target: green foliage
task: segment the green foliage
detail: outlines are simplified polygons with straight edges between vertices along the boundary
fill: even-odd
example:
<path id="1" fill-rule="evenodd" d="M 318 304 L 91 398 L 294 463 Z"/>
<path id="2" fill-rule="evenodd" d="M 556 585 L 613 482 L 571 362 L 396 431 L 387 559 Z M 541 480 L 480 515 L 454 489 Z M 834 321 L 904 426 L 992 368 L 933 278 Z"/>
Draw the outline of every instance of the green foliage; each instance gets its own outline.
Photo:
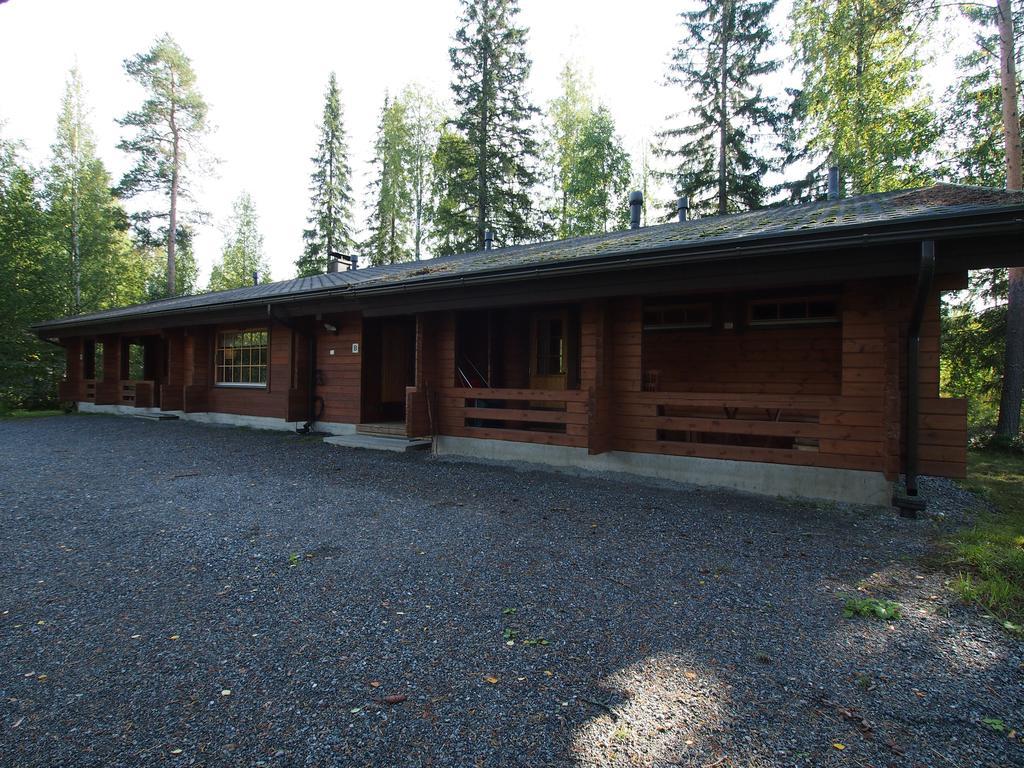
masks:
<path id="1" fill-rule="evenodd" d="M 981 720 L 982 724 L 989 729 L 998 733 L 1002 733 L 1006 732 L 1007 728 L 1004 721 L 998 718 L 986 717 Z"/>
<path id="2" fill-rule="evenodd" d="M 952 181 L 996 188 L 1004 188 L 1006 177 L 1006 158 L 1003 132 L 996 10 L 994 6 L 961 6 L 959 15 L 976 27 L 973 50 L 957 59 L 958 78 L 946 93 L 944 116 L 946 144 L 950 158 L 943 170 Z M 1024 68 L 1024 47 L 1019 43 L 1024 36 L 1024 5 L 1018 3 L 1014 11 L 1014 25 L 1018 38 L 1016 49 L 1018 73 Z M 1018 81 L 1018 102 L 1021 98 L 1021 83 Z"/>
<path id="3" fill-rule="evenodd" d="M 369 236 L 363 245 L 363 251 L 372 264 L 389 264 L 410 260 L 414 256 L 408 245 L 412 227 L 412 189 L 408 161 L 410 154 L 411 131 L 406 118 L 406 105 L 400 100 L 392 100 L 386 94 L 378 126 L 373 163 L 376 174 L 370 184 L 369 196 L 373 203 L 367 227 Z"/>
<path id="4" fill-rule="evenodd" d="M 449 127 L 445 127 L 441 132 L 432 160 L 432 177 L 431 238 L 435 255 L 446 255 L 471 251 L 477 245 L 474 213 L 470 201 L 463 193 L 472 186 L 476 177 L 474 152 L 467 139 Z"/>
<path id="5" fill-rule="evenodd" d="M 404 107 L 407 127 L 406 165 L 412 208 L 412 246 L 414 259 L 422 259 L 422 249 L 427 233 L 434 154 L 437 147 L 443 118 L 441 108 L 437 101 L 420 87 L 412 84 L 403 90 L 400 99 Z"/>
<path id="6" fill-rule="evenodd" d="M 173 39 L 165 34 L 156 40 L 151 49 L 124 61 L 125 72 L 145 90 L 146 98 L 139 109 L 128 113 L 118 121 L 121 126 L 130 129 L 131 134 L 119 143 L 119 148 L 135 156 L 135 163 L 124 176 L 119 186 L 119 194 L 123 197 L 145 196 L 147 200 L 166 200 L 166 204 L 133 213 L 137 230 L 144 231 L 146 244 L 166 240 L 168 264 L 165 273 L 166 295 L 177 293 L 182 281 L 169 282 L 169 273 L 177 268 L 177 234 L 189 220 L 186 216 L 179 222 L 179 201 L 191 199 L 189 179 L 202 157 L 202 138 L 207 132 L 207 105 L 196 86 L 196 76 L 189 59 Z M 200 218 L 202 214 L 194 213 L 192 219 Z"/>
<path id="7" fill-rule="evenodd" d="M 65 268 L 51 235 L 51 227 L 36 187 L 37 172 L 19 159 L 19 146 L 0 139 L 0 401 L 5 409 L 20 407 L 37 408 L 56 402 L 56 382 L 64 362 L 59 350 L 35 338 L 28 329 L 28 325 L 43 319 L 64 314 L 64 307 L 60 297 L 48 289 L 56 269 Z"/>
<path id="8" fill-rule="evenodd" d="M 1006 269 L 979 270 L 970 274 L 969 289 L 943 302 L 942 310 L 941 357 L 941 385 L 944 396 L 960 397 L 968 399 L 968 420 L 972 442 L 983 445 L 991 437 L 997 418 L 1004 360 L 1008 287 Z"/>
<path id="9" fill-rule="evenodd" d="M 433 227 L 440 254 L 483 248 L 485 228 L 494 229 L 496 245 L 526 242 L 538 235 L 539 226 L 529 192 L 536 182 L 537 145 L 530 122 L 538 110 L 526 100 L 530 63 L 525 51 L 526 29 L 515 24 L 519 9 L 517 0 L 462 0 L 462 12 L 450 56 L 455 77 L 451 85 L 457 113 L 449 129 L 466 144 L 445 143 L 442 135 L 444 154 L 434 167 L 449 174 L 437 188 L 445 196 L 438 201 Z"/>
<path id="10" fill-rule="evenodd" d="M 145 287 L 144 301 L 152 301 L 167 297 L 167 272 L 166 241 L 154 240 L 136 231 L 136 247 L 147 265 L 148 270 Z M 194 231 L 190 226 L 183 224 L 177 228 L 176 245 L 174 295 L 188 295 L 196 292 L 198 285 L 198 267 L 196 263 L 193 248 Z"/>
<path id="11" fill-rule="evenodd" d="M 88 123 L 82 83 L 77 70 L 71 70 L 57 123 L 56 139 L 52 147 L 52 160 L 44 176 L 44 198 L 48 211 L 51 235 L 63 258 L 49 280 L 48 290 L 63 305 L 60 314 L 76 314 L 136 303 L 143 299 L 148 266 L 132 246 L 125 212 L 111 192 L 111 178 L 101 160 L 96 156 L 94 135 Z"/>
<path id="12" fill-rule="evenodd" d="M 695 100 L 689 123 L 660 132 L 659 155 L 679 163 L 669 174 L 677 195 L 688 195 L 695 213 L 729 213 L 762 206 L 771 191 L 763 184 L 766 173 L 777 164 L 766 145 L 782 129 L 785 116 L 762 90 L 764 78 L 779 69 L 781 62 L 767 55 L 773 39 L 769 19 L 776 0 L 705 0 L 697 10 L 681 12 L 685 37 L 672 53 L 668 82 L 683 86 Z"/>
<path id="13" fill-rule="evenodd" d="M 883 600 L 876 598 L 863 598 L 851 597 L 845 602 L 842 615 L 846 618 L 862 617 L 867 618 L 874 618 L 887 621 L 892 621 L 901 618 L 900 604 L 890 600 Z"/>
<path id="14" fill-rule="evenodd" d="M 555 236 L 564 238 L 595 234 L 625 227 L 628 223 L 627 195 L 630 181 L 630 161 L 620 138 L 616 135 L 614 121 L 606 107 L 594 104 L 588 83 L 583 81 L 572 64 L 567 63 L 562 72 L 562 94 L 552 102 L 549 110 L 550 135 L 544 150 L 554 191 L 550 214 Z"/>
<path id="15" fill-rule="evenodd" d="M 212 268 L 208 288 L 212 291 L 228 290 L 252 285 L 254 272 L 258 274 L 259 283 L 270 281 L 270 269 L 263 248 L 263 236 L 259 233 L 258 218 L 253 201 L 248 193 L 243 192 L 234 203 L 232 215 L 229 224 L 229 230 L 220 260 Z"/>
<path id="16" fill-rule="evenodd" d="M 928 96 L 920 86 L 926 61 L 921 52 L 937 10 L 922 0 L 797 0 L 793 8 L 791 42 L 797 67 L 802 75 L 802 88 L 795 92 L 793 111 L 799 127 L 794 155 L 819 162 L 806 179 L 792 185 L 796 198 L 819 184 L 826 165 L 839 165 L 846 183 L 846 192 L 855 195 L 921 185 L 929 179 L 926 159 L 940 135 Z"/>
<path id="17" fill-rule="evenodd" d="M 1024 624 L 1024 455 L 996 450 L 974 451 L 969 452 L 969 479 L 964 482 L 965 486 L 981 495 L 993 504 L 996 511 L 982 514 L 971 528 L 959 532 L 948 539 L 953 553 L 950 564 L 961 571 L 952 586 L 965 601 L 981 605 L 994 615 L 1015 625 Z"/>
<path id="18" fill-rule="evenodd" d="M 311 210 L 308 220 L 309 228 L 302 233 L 305 243 L 304 254 L 295 262 L 300 277 L 324 273 L 332 252 L 347 250 L 353 245 L 351 222 L 352 199 L 350 181 L 351 175 L 341 101 L 335 72 L 329 78 L 316 153 L 311 160 L 314 166 L 310 184 Z"/>

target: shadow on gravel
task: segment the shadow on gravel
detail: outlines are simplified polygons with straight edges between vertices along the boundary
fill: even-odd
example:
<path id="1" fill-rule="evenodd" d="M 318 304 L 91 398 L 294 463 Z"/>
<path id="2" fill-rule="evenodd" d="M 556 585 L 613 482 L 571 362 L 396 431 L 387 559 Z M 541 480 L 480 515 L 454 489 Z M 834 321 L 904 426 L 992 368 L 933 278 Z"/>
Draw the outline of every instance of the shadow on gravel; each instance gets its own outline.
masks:
<path id="1" fill-rule="evenodd" d="M 903 521 L 886 511 L 797 504 L 706 489 L 675 489 L 407 456 L 345 450 L 280 434 L 92 416 L 0 425 L 0 766 L 493 766 L 1006 766 L 1024 763 L 1017 737 L 1024 705 L 1021 645 L 955 602 L 938 575 L 914 565 L 930 548 L 927 525 Z M 855 593 L 898 601 L 904 617 L 892 623 L 841 617 L 844 598 Z"/>

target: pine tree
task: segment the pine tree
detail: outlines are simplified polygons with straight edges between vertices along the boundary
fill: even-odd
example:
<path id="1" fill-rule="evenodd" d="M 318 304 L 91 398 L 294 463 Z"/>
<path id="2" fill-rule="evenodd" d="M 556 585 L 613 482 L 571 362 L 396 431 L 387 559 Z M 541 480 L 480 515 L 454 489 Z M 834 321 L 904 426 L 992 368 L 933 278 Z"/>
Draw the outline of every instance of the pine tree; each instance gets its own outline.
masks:
<path id="1" fill-rule="evenodd" d="M 817 163 L 805 179 L 791 185 L 795 197 L 807 197 L 811 188 L 820 187 L 828 165 L 839 165 L 849 194 L 861 194 L 919 185 L 929 180 L 927 158 L 939 135 L 929 98 L 919 87 L 925 62 L 922 51 L 934 13 L 920 0 L 797 0 L 794 7 L 791 42 L 803 85 L 796 93 L 793 110 L 799 125 L 799 146 L 793 154 Z"/>
<path id="2" fill-rule="evenodd" d="M 666 176 L 672 179 L 677 195 L 688 195 L 694 212 L 723 214 L 763 206 L 771 191 L 765 184 L 764 177 L 777 164 L 769 149 L 782 129 L 784 119 L 773 99 L 763 93 L 764 78 L 777 70 L 781 63 L 767 55 L 773 39 L 768 19 L 776 0 L 705 0 L 698 10 L 681 12 L 685 37 L 672 53 L 668 82 L 683 86 L 697 101 L 690 111 L 693 120 L 684 125 L 671 127 L 659 134 L 658 156 L 679 162 Z"/>
<path id="3" fill-rule="evenodd" d="M 251 196 L 244 191 L 235 201 L 226 239 L 220 260 L 212 268 L 208 288 L 212 291 L 228 290 L 252 285 L 254 273 L 260 283 L 270 281 L 270 271 L 263 247 L 263 237 L 259 231 L 258 216 Z"/>
<path id="4" fill-rule="evenodd" d="M 378 126 L 373 165 L 377 173 L 370 184 L 369 197 L 373 202 L 367 226 L 369 236 L 363 246 L 364 253 L 374 265 L 395 263 L 409 260 L 414 257 L 408 243 L 412 227 L 412 191 L 409 162 L 410 158 L 410 133 L 404 102 L 385 96 Z"/>
<path id="5" fill-rule="evenodd" d="M 142 234 L 136 233 L 136 248 L 142 255 L 147 265 L 145 301 L 152 301 L 167 297 L 168 275 L 167 271 L 168 263 L 165 244 L 159 241 L 148 239 Z M 175 238 L 176 248 L 174 287 L 173 295 L 190 295 L 198 290 L 198 270 L 193 249 L 194 231 L 188 224 L 179 224 Z"/>
<path id="6" fill-rule="evenodd" d="M 324 273 L 332 252 L 349 249 L 353 244 L 351 225 L 351 212 L 352 200 L 350 182 L 351 176 L 341 102 L 335 72 L 329 78 L 316 153 L 312 159 L 314 170 L 311 176 L 311 212 L 308 219 L 309 227 L 304 233 L 305 246 L 303 255 L 295 263 L 300 277 Z"/>
<path id="7" fill-rule="evenodd" d="M 567 63 L 562 72 L 562 93 L 553 101 L 549 110 L 549 123 L 552 127 L 546 151 L 555 197 L 552 207 L 553 231 L 558 237 L 565 238 L 606 232 L 628 224 L 627 196 L 630 178 L 629 158 L 618 136 L 610 112 L 602 105 L 596 105 L 591 95 L 589 83 L 582 79 L 572 63 Z"/>
<path id="8" fill-rule="evenodd" d="M 38 407 L 55 402 L 55 383 L 62 361 L 58 350 L 34 337 L 28 330 L 29 324 L 59 315 L 64 311 L 64 298 L 50 288 L 62 269 L 66 269 L 62 254 L 51 237 L 45 211 L 37 191 L 38 172 L 20 159 L 21 146 L 0 138 L 0 412 L 18 407 Z"/>
<path id="9" fill-rule="evenodd" d="M 412 201 L 412 234 L 414 259 L 422 259 L 423 244 L 427 234 L 427 222 L 430 205 L 433 166 L 432 159 L 437 146 L 443 119 L 441 109 L 435 99 L 417 85 L 407 86 L 400 97 L 405 109 L 408 130 L 407 157 L 406 161 Z"/>
<path id="10" fill-rule="evenodd" d="M 999 43 L 994 9 L 979 6 L 960 8 L 961 16 L 976 27 L 974 48 L 956 60 L 958 78 L 947 92 L 945 101 L 948 106 L 944 113 L 944 137 L 949 160 L 943 172 L 949 179 L 962 183 L 999 188 L 1006 185 L 1006 159 L 1003 134 L 998 54 Z M 1024 24 L 1024 7 L 1016 10 L 1015 26 L 1020 30 Z M 1018 71 L 1024 66 L 1024 53 L 1017 49 Z M 1018 83 L 1018 102 L 1022 96 L 1020 83 Z"/>
<path id="11" fill-rule="evenodd" d="M 431 225 L 431 239 L 435 255 L 446 255 L 471 251 L 476 247 L 477 237 L 475 210 L 466 192 L 473 187 L 476 177 L 476 168 L 474 151 L 469 142 L 463 135 L 446 126 L 441 132 L 432 160 L 432 202 L 429 214 Z"/>
<path id="12" fill-rule="evenodd" d="M 160 238 L 166 240 L 166 295 L 175 295 L 180 282 L 176 278 L 178 244 L 177 237 L 182 225 L 179 214 L 179 201 L 191 199 L 188 182 L 190 171 L 194 169 L 192 161 L 202 155 L 201 140 L 207 132 L 207 105 L 196 86 L 196 76 L 189 59 L 173 39 L 165 34 L 156 41 L 151 49 L 123 62 L 126 72 L 146 90 L 147 96 L 139 110 L 130 112 L 119 120 L 120 125 L 134 130 L 134 134 L 120 142 L 119 148 L 137 156 L 135 164 L 126 174 L 119 187 L 121 195 L 127 197 L 154 192 L 167 196 L 168 210 L 147 211 L 136 214 L 137 220 L 144 226 L 155 220 L 167 221 Z"/>
<path id="13" fill-rule="evenodd" d="M 539 111 L 528 102 L 526 94 L 530 62 L 525 51 L 526 29 L 515 24 L 519 9 L 517 0 L 462 0 L 462 14 L 450 56 L 455 76 L 452 87 L 457 114 L 451 126 L 466 143 L 468 156 L 450 140 L 444 148 L 443 162 L 434 166 L 450 175 L 436 186 L 448 195 L 436 205 L 445 214 L 433 224 L 440 229 L 435 238 L 446 247 L 465 248 L 467 231 L 473 233 L 468 245 L 483 249 L 485 229 L 493 229 L 497 243 L 517 244 L 535 237 L 538 231 L 530 193 L 537 179 L 535 167 L 538 151 L 530 120 Z"/>
<path id="14" fill-rule="evenodd" d="M 133 248 L 127 230 L 127 218 L 120 204 L 111 194 L 111 179 L 102 162 L 96 155 L 94 135 L 88 123 L 82 83 L 77 69 L 70 72 L 57 123 L 57 136 L 52 148 L 53 158 L 46 174 L 44 196 L 47 203 L 47 217 L 54 240 L 65 254 L 65 267 L 57 272 L 50 290 L 60 296 L 64 304 L 61 314 L 94 311 L 141 301 L 144 294 L 146 265 Z"/>

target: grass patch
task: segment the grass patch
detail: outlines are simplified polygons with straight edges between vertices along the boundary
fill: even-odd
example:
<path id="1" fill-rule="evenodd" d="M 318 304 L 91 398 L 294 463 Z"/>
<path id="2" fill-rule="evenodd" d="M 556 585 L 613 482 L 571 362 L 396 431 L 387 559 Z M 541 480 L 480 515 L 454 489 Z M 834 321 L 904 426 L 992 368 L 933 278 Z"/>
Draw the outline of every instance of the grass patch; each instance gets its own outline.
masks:
<path id="1" fill-rule="evenodd" d="M 959 572 L 952 586 L 964 600 L 981 605 L 1004 622 L 1008 629 L 1020 628 L 1024 621 L 1024 454 L 990 450 L 971 450 L 968 457 L 969 479 L 964 482 L 964 486 L 991 501 L 997 511 L 981 514 L 975 525 L 952 536 L 949 540 L 954 555 L 953 564 Z"/>
<path id="2" fill-rule="evenodd" d="M 843 609 L 843 617 L 848 618 L 860 617 L 873 618 L 888 621 L 898 620 L 901 616 L 900 607 L 895 601 L 872 598 L 861 598 L 851 597 L 846 602 Z"/>
<path id="3" fill-rule="evenodd" d="M 21 419 L 47 417 L 57 416 L 65 414 L 62 410 L 29 410 L 15 409 L 15 410 L 4 412 L 0 412 L 0 419 Z"/>

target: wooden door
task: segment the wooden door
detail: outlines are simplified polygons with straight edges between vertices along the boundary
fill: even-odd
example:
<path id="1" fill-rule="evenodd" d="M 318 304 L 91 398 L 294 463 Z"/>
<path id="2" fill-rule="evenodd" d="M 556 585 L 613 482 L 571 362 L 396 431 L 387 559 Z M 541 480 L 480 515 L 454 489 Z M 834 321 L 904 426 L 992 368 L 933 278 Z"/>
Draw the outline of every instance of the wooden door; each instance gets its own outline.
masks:
<path id="1" fill-rule="evenodd" d="M 381 351 L 381 401 L 386 403 L 391 402 L 404 402 L 407 377 L 407 363 L 410 349 L 408 336 L 403 325 L 396 323 L 386 323 L 382 326 Z"/>
<path id="2" fill-rule="evenodd" d="M 569 367 L 567 335 L 569 327 L 568 318 L 568 310 L 547 310 L 534 312 L 531 322 L 530 388 L 544 390 L 567 390 L 567 375 Z"/>

